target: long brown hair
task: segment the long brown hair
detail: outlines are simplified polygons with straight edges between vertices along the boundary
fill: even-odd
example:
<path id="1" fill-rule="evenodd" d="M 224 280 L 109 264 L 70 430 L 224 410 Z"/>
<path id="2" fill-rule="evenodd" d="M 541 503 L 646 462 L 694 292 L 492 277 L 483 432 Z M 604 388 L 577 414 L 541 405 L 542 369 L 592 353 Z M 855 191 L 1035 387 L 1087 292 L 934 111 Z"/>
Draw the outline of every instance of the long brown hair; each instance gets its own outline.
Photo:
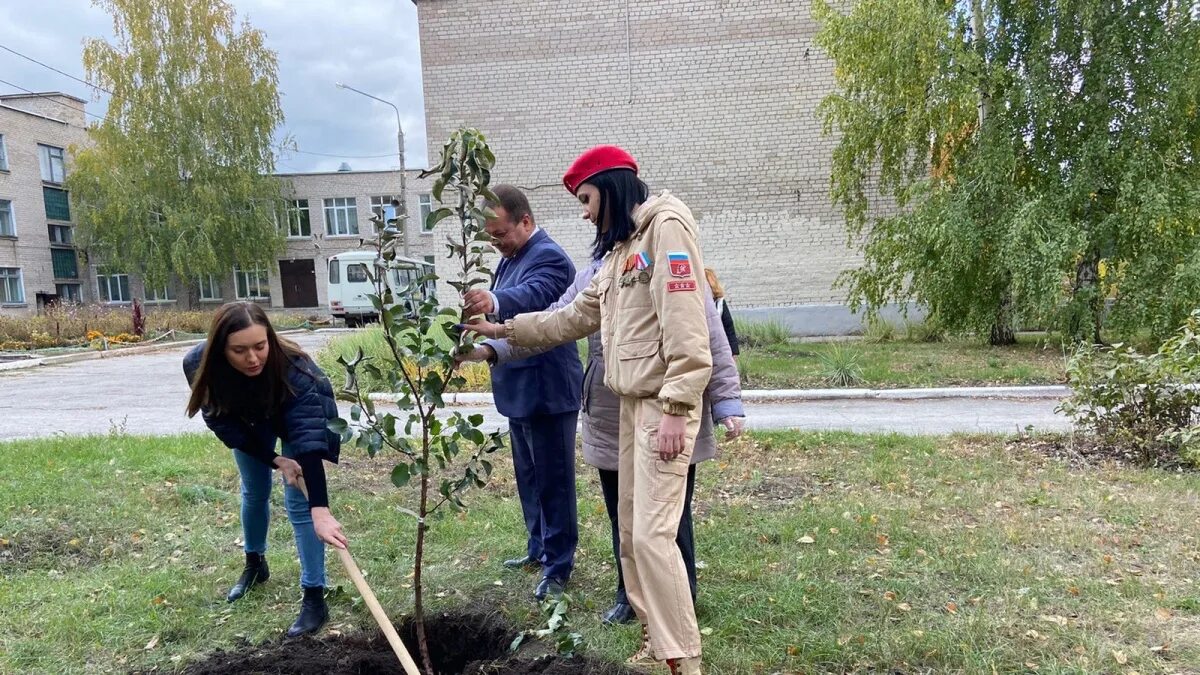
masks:
<path id="1" fill-rule="evenodd" d="M 257 304 L 246 302 L 231 302 L 221 306 L 213 317 L 199 367 L 192 381 L 192 392 L 187 405 L 187 414 L 190 418 L 204 407 L 216 415 L 246 412 L 233 409 L 238 407 L 237 372 L 226 358 L 225 351 L 230 335 L 255 325 L 263 326 L 267 331 L 268 356 L 260 377 L 265 395 L 257 412 L 270 416 L 277 412 L 292 391 L 287 381 L 292 358 L 305 356 L 304 351 L 293 342 L 277 335 L 264 310 Z"/>
<path id="2" fill-rule="evenodd" d="M 705 276 L 712 293 L 714 300 L 719 300 L 723 298 L 725 294 L 723 287 L 719 281 L 715 272 L 712 268 L 705 268 Z"/>

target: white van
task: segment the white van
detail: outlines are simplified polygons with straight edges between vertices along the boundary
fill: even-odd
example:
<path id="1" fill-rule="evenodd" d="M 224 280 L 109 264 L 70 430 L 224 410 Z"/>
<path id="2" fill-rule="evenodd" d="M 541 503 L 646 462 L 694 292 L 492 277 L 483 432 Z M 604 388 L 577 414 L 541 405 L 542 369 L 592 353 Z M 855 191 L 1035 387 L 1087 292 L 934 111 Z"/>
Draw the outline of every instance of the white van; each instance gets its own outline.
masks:
<path id="1" fill-rule="evenodd" d="M 376 291 L 368 272 L 372 269 L 377 256 L 375 251 L 347 251 L 329 258 L 328 300 L 331 313 L 334 317 L 344 319 L 346 326 L 356 326 L 379 318 L 368 296 Z M 398 304 L 402 302 L 411 309 L 415 309 L 416 304 L 424 299 L 436 297 L 434 281 L 428 279 L 420 288 L 419 297 L 414 298 L 410 295 L 401 298 L 401 293 L 422 277 L 433 273 L 433 264 L 421 260 L 397 257 L 386 278 L 386 282 Z"/>

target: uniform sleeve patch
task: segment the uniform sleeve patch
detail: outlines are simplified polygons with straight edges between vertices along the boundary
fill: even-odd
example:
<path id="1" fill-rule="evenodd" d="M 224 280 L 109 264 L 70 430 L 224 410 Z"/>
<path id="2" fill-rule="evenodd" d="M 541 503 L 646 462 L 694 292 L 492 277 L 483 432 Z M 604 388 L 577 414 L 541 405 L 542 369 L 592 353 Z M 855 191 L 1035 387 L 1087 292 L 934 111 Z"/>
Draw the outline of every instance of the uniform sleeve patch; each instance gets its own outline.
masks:
<path id="1" fill-rule="evenodd" d="M 697 290 L 697 282 L 694 280 L 689 280 L 687 281 L 671 281 L 667 283 L 667 292 L 693 291 Z"/>
<path id="2" fill-rule="evenodd" d="M 685 278 L 692 276 L 692 271 L 689 254 L 686 252 L 669 252 L 667 256 L 671 275 L 677 277 Z"/>

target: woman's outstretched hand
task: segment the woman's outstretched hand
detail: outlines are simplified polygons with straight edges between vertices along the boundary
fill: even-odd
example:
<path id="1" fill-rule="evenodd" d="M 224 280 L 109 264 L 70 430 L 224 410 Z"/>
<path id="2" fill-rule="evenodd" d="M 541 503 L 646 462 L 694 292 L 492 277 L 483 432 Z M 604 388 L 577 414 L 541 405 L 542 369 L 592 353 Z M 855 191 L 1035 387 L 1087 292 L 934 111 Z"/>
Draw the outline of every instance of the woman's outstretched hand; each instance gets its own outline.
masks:
<path id="1" fill-rule="evenodd" d="M 505 337 L 506 329 L 505 324 L 492 323 L 477 319 L 466 323 L 458 324 L 459 328 L 467 332 L 473 333 L 494 339 L 500 339 Z"/>

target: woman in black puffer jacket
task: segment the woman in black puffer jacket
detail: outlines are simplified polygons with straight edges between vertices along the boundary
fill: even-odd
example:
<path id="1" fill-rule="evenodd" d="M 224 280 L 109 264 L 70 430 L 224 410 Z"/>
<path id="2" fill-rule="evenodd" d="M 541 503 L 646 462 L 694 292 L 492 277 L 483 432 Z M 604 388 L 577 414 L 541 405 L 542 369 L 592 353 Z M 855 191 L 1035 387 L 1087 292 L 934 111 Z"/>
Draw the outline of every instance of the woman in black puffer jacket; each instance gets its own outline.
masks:
<path id="1" fill-rule="evenodd" d="M 289 637 L 317 631 L 329 617 L 325 601 L 324 543 L 343 549 L 348 543 L 340 525 L 330 512 L 323 460 L 337 463 L 341 439 L 327 428 L 329 419 L 339 416 L 332 388 L 325 375 L 298 345 L 277 336 L 261 306 L 239 301 L 222 306 L 215 315 L 206 342 L 188 351 L 182 367 L 192 389 L 186 412 L 190 418 L 200 411 L 207 426 L 233 453 L 241 479 L 241 513 L 246 564 L 243 573 L 226 598 L 230 603 L 242 597 L 249 588 L 270 578 L 265 558 L 272 470 L 277 468 L 284 477 L 285 502 L 300 559 L 303 600 L 300 615 L 288 631 Z M 282 439 L 282 457 L 275 451 L 276 441 Z M 308 488 L 307 499 L 300 489 L 301 478 Z"/>

